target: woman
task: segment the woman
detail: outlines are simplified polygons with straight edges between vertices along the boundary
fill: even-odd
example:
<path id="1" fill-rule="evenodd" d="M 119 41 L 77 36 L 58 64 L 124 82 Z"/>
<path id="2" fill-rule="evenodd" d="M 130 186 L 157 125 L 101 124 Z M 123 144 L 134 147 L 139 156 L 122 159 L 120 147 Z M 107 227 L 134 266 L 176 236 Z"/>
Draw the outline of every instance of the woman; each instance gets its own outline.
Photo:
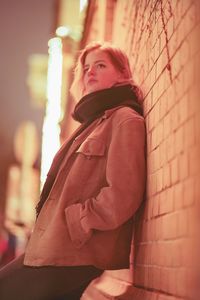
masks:
<path id="1" fill-rule="evenodd" d="M 132 233 L 133 216 L 143 200 L 146 180 L 145 147 L 145 125 L 139 100 L 138 88 L 134 85 L 128 59 L 123 51 L 107 43 L 91 43 L 80 54 L 75 71 L 75 76 L 71 91 L 76 99 L 80 99 L 76 105 L 73 114 L 73 118 L 82 124 L 62 146 L 56 155 L 48 174 L 37 208 L 37 220 L 31 237 L 24 255 L 3 269 L 0 273 L 0 300 L 21 299 L 53 300 L 60 299 L 80 299 L 81 294 L 91 280 L 98 276 L 105 270 L 128 268 Z"/>

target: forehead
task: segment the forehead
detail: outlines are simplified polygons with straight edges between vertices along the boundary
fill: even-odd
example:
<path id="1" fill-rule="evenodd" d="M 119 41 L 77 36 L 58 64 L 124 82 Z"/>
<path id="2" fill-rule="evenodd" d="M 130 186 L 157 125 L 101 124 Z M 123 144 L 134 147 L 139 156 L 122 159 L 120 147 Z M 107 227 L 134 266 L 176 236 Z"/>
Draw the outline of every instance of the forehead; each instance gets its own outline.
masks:
<path id="1" fill-rule="evenodd" d="M 84 65 L 88 64 L 93 63 L 96 61 L 101 60 L 103 60 L 107 62 L 111 62 L 109 56 L 105 51 L 99 49 L 95 49 L 97 50 L 94 50 L 88 53 L 85 59 L 85 61 Z"/>

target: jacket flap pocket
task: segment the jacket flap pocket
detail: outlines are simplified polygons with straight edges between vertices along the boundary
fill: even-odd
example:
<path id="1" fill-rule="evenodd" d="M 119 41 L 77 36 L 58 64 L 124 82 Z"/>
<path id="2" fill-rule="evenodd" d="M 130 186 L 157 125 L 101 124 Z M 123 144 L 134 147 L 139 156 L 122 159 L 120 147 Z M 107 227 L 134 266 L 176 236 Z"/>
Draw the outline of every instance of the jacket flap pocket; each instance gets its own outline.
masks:
<path id="1" fill-rule="evenodd" d="M 92 138 L 85 140 L 79 147 L 76 151 L 82 153 L 87 156 L 103 156 L 105 152 L 105 146 L 104 142 L 101 141 L 96 139 L 90 139 Z"/>

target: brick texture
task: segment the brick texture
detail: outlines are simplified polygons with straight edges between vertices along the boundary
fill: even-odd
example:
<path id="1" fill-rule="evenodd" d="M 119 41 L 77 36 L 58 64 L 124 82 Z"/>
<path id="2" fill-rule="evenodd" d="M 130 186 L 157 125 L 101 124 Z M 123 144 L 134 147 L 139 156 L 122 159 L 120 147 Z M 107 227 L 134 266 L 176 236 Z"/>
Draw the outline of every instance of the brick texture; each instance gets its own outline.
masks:
<path id="1" fill-rule="evenodd" d="M 191 223 L 195 222 L 194 213 L 197 196 L 195 188 L 198 179 L 199 169 L 197 165 L 199 161 L 197 152 L 199 148 L 197 121 L 199 113 L 197 98 L 191 96 L 195 88 L 195 67 L 199 49 L 195 39 L 199 25 L 199 18 L 197 14 L 197 3 L 193 1 L 122 1 L 118 1 L 113 37 L 113 41 L 126 50 L 131 60 L 132 70 L 138 83 L 142 88 L 145 95 L 143 103 L 147 128 L 148 175 L 147 188 L 147 197 L 141 215 L 138 219 L 135 229 L 136 233 L 134 242 L 136 251 L 132 258 L 134 262 L 134 285 L 139 288 L 140 292 L 133 292 L 133 299 L 177 299 L 181 298 L 188 299 L 194 295 L 190 285 L 191 278 L 188 274 L 190 270 L 186 263 L 192 253 L 189 249 L 190 239 L 190 229 Z M 137 293 L 142 295 L 136 297 Z"/>
<path id="2" fill-rule="evenodd" d="M 199 150 L 200 106 L 198 100 L 199 92 L 198 83 L 200 72 L 200 45 L 197 40 L 200 32 L 199 2 L 190 0 L 161 0 L 157 1 L 151 0 L 118 0 L 113 8 L 113 19 L 111 40 L 126 51 L 130 59 L 134 78 L 144 92 L 144 100 L 143 105 L 147 131 L 147 195 L 142 208 L 138 214 L 133 242 L 133 251 L 131 255 L 131 263 L 134 272 L 132 290 L 117 299 L 160 300 L 193 299 L 199 299 L 197 288 L 195 284 L 195 274 L 193 266 L 196 262 L 194 250 L 195 246 L 199 247 L 195 240 L 194 235 L 197 230 L 197 224 L 200 189 L 199 180 L 200 167 Z M 91 23 L 91 32 L 94 33 L 93 27 Z M 92 35 L 93 40 L 96 35 Z"/>

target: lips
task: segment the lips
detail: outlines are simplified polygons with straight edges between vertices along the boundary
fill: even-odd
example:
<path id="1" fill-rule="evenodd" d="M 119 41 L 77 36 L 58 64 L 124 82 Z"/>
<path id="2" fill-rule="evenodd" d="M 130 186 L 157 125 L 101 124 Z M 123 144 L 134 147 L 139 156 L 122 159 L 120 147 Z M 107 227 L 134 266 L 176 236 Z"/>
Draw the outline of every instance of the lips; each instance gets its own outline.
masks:
<path id="1" fill-rule="evenodd" d="M 87 83 L 88 84 L 92 84 L 98 81 L 94 79 L 89 79 Z"/>

